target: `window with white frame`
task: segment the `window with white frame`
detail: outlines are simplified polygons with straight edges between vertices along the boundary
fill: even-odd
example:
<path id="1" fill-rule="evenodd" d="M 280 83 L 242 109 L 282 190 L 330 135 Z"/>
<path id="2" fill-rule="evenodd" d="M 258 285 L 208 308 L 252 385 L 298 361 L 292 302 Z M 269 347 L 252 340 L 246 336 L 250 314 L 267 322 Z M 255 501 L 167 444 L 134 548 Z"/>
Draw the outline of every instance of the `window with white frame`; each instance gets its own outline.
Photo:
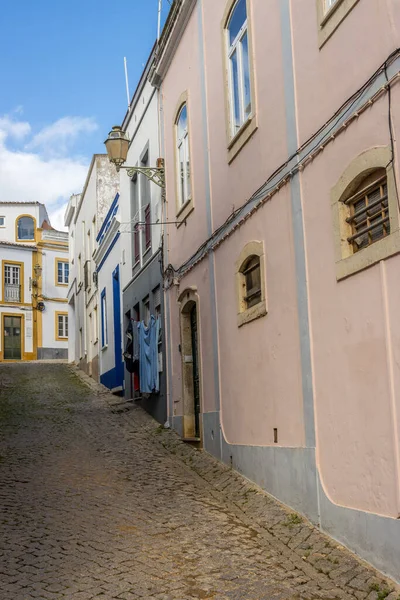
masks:
<path id="1" fill-rule="evenodd" d="M 19 285 L 20 283 L 20 266 L 8 265 L 6 264 L 4 268 L 4 276 L 5 284 L 15 285 Z"/>
<path id="2" fill-rule="evenodd" d="M 177 167 L 178 171 L 178 185 L 179 205 L 180 207 L 190 200 L 191 196 L 191 180 L 190 157 L 189 144 L 188 121 L 188 117 L 187 104 L 185 103 L 181 108 L 176 123 L 177 147 L 177 157 L 178 163 Z"/>
<path id="3" fill-rule="evenodd" d="M 326 11 L 330 10 L 330 9 L 333 5 L 337 3 L 338 0 L 325 0 L 325 9 Z"/>
<path id="4" fill-rule="evenodd" d="M 236 134 L 252 114 L 252 105 L 250 71 L 248 27 L 246 0 L 238 0 L 233 9 L 226 28 L 229 70 L 229 93 L 231 134 L 233 138 Z"/>
<path id="5" fill-rule="evenodd" d="M 68 315 L 66 314 L 58 314 L 57 317 L 57 337 L 63 339 L 69 338 L 68 337 Z"/>
<path id="6" fill-rule="evenodd" d="M 69 282 L 69 263 L 65 261 L 62 261 L 58 260 L 57 263 L 57 283 L 60 285 L 67 285 Z"/>

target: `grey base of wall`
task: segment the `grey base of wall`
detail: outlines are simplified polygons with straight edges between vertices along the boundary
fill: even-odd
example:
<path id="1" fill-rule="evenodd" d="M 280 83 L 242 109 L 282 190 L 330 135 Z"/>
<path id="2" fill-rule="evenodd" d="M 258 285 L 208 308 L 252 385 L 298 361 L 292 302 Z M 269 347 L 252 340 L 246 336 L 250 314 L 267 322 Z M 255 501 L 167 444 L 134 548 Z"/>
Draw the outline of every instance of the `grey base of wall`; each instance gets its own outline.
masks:
<path id="1" fill-rule="evenodd" d="M 400 520 L 336 505 L 327 496 L 321 484 L 317 468 L 314 448 L 291 448 L 238 445 L 230 444 L 225 440 L 220 424 L 220 413 L 215 412 L 202 414 L 204 449 L 248 478 L 274 497 L 301 513 L 331 536 L 387 575 L 400 583 Z M 183 427 L 183 417 L 173 417 L 172 426 L 182 437 Z"/>
<path id="2" fill-rule="evenodd" d="M 47 360 L 64 359 L 68 359 L 68 349 L 48 348 L 38 348 L 37 352 L 37 356 L 38 360 Z"/>

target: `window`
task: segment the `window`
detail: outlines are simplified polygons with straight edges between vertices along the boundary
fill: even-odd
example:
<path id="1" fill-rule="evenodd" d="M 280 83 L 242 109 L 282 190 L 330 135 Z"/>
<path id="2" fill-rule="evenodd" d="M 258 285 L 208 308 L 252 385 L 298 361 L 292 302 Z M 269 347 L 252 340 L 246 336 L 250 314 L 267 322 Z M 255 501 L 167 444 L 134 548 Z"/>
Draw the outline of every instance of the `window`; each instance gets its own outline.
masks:
<path id="1" fill-rule="evenodd" d="M 69 264 L 66 260 L 56 259 L 56 284 L 59 285 L 68 285 L 69 281 Z"/>
<path id="2" fill-rule="evenodd" d="M 148 295 L 143 301 L 144 315 L 143 314 L 145 324 L 148 325 L 150 321 L 150 300 Z"/>
<path id="3" fill-rule="evenodd" d="M 245 304 L 247 309 L 252 307 L 261 302 L 261 286 L 260 263 L 260 259 L 256 256 L 251 256 L 242 267 L 242 272 L 244 276 L 244 283 L 245 289 L 244 298 Z"/>
<path id="4" fill-rule="evenodd" d="M 145 252 L 149 249 L 151 248 L 151 208 L 150 204 L 148 204 L 145 209 L 145 228 L 144 232 L 145 236 Z"/>
<path id="5" fill-rule="evenodd" d="M 22 302 L 22 292 L 21 283 L 22 279 L 21 274 L 21 265 L 9 264 L 5 263 L 4 266 L 4 295 L 3 293 L 4 302 L 15 302 L 17 303 Z"/>
<path id="6" fill-rule="evenodd" d="M 253 241 L 245 245 L 236 263 L 236 276 L 238 307 L 238 318 L 237 322 L 239 327 L 249 322 L 259 318 L 267 314 L 265 286 L 265 272 L 263 242 Z"/>
<path id="7" fill-rule="evenodd" d="M 161 315 L 161 289 L 159 285 L 158 287 L 153 290 L 153 301 L 155 314 L 156 318 Z"/>
<path id="8" fill-rule="evenodd" d="M 106 290 L 104 289 L 101 294 L 101 326 L 102 348 L 106 347 L 108 344 L 108 338 L 107 315 L 107 309 Z"/>
<path id="9" fill-rule="evenodd" d="M 4 216 L 0 216 L 0 227 L 5 227 L 5 218 Z"/>
<path id="10" fill-rule="evenodd" d="M 350 207 L 350 216 L 346 218 L 352 229 L 352 235 L 348 237 L 348 242 L 352 245 L 354 253 L 387 236 L 390 232 L 390 225 L 388 201 L 387 180 L 385 169 L 383 169 L 376 172 L 361 183 L 358 191 L 344 202 Z"/>
<path id="11" fill-rule="evenodd" d="M 380 261 L 400 252 L 400 238 L 398 201 L 391 157 L 392 153 L 390 146 L 379 146 L 368 149 L 354 159 L 342 174 L 336 185 L 331 191 L 331 202 L 335 248 L 336 278 L 341 280 Z"/>
<path id="12" fill-rule="evenodd" d="M 325 0 L 325 9 L 326 11 L 330 10 L 330 8 L 339 0 Z"/>
<path id="13" fill-rule="evenodd" d="M 231 136 L 234 137 L 238 132 L 242 126 L 249 118 L 252 112 L 251 84 L 250 79 L 249 44 L 248 40 L 247 11 L 246 0 L 238 0 L 232 12 L 226 28 L 227 30 L 227 39 L 229 74 L 229 98 L 230 110 Z"/>
<path id="14" fill-rule="evenodd" d="M 22 240 L 33 241 L 35 238 L 35 224 L 34 219 L 30 216 L 20 216 L 17 221 L 17 240 L 22 241 Z"/>
<path id="15" fill-rule="evenodd" d="M 180 208 L 190 200 L 191 196 L 191 185 L 190 162 L 188 123 L 187 104 L 185 103 L 180 110 L 176 125 L 178 172 L 178 204 Z"/>
<path id="16" fill-rule="evenodd" d="M 319 47 L 321 48 L 332 35 L 342 22 L 352 10 L 358 2 L 360 0 L 317 0 L 319 30 L 318 34 L 319 40 Z"/>
<path id="17" fill-rule="evenodd" d="M 140 235 L 138 222 L 139 216 L 139 206 L 138 183 L 138 179 L 137 174 L 134 174 L 131 181 L 130 197 L 131 209 L 130 217 L 132 225 L 132 245 L 133 267 L 137 265 L 140 261 Z"/>
<path id="18" fill-rule="evenodd" d="M 59 340 L 63 340 L 68 338 L 68 314 L 66 313 L 62 313 L 56 312 L 56 339 Z"/>

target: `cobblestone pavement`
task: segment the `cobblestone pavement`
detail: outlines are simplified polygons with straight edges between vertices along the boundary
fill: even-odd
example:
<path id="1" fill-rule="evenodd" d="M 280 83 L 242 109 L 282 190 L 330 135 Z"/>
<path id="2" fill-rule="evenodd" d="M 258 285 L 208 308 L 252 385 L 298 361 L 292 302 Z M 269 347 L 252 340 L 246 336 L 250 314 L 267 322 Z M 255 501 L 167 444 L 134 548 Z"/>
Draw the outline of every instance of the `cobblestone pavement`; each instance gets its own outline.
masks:
<path id="1" fill-rule="evenodd" d="M 235 473 L 206 454 L 182 443 L 175 434 L 160 427 L 142 410 L 99 390 L 99 386 L 88 387 L 70 367 L 58 364 L 2 364 L 0 370 L 0 600 L 62 599 L 179 600 L 199 599 L 230 600 L 358 599 L 399 600 L 400 592 L 392 583 Z"/>

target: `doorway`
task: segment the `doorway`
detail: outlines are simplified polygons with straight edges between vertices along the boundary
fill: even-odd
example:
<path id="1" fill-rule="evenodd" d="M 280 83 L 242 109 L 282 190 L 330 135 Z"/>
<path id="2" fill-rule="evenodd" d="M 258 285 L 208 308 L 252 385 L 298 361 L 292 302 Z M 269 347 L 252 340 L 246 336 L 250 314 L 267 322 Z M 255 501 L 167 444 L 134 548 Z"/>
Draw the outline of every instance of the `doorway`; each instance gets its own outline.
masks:
<path id="1" fill-rule="evenodd" d="M 195 428 L 195 437 L 200 439 L 200 386 L 199 375 L 198 352 L 198 337 L 197 314 L 197 305 L 195 304 L 190 312 L 191 338 L 192 343 L 193 371 L 193 394 L 194 406 Z"/>
<path id="2" fill-rule="evenodd" d="M 3 325 L 3 346 L 4 352 L 3 356 L 4 360 L 22 360 L 22 317 L 16 316 L 4 316 Z"/>
<path id="3" fill-rule="evenodd" d="M 202 431 L 201 420 L 201 374 L 200 351 L 200 337 L 198 313 L 198 307 L 199 307 L 197 294 L 192 290 L 187 290 L 180 296 L 181 308 L 181 344 L 182 366 L 183 400 L 183 439 L 201 442 Z"/>

